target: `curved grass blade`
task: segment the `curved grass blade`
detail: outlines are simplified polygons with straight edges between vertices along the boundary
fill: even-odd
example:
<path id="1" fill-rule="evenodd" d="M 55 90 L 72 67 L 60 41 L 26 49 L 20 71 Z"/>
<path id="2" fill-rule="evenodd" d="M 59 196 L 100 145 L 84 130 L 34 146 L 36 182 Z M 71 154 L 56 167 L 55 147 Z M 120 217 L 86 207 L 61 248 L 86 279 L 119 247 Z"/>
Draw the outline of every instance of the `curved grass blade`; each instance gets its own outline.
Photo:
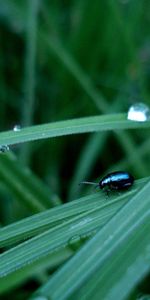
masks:
<path id="1" fill-rule="evenodd" d="M 30 127 L 24 128 L 17 132 L 13 131 L 9 131 L 0 133 L 0 145 L 10 145 L 30 141 L 60 136 L 72 134 L 83 133 L 108 130 L 116 130 L 136 128 L 145 128 L 150 127 L 150 121 L 144 122 L 143 123 L 139 122 L 135 122 L 127 120 L 126 114 L 113 114 L 111 115 L 104 115 L 89 117 L 82 118 L 56 122 L 42 125 L 38 125 Z"/>

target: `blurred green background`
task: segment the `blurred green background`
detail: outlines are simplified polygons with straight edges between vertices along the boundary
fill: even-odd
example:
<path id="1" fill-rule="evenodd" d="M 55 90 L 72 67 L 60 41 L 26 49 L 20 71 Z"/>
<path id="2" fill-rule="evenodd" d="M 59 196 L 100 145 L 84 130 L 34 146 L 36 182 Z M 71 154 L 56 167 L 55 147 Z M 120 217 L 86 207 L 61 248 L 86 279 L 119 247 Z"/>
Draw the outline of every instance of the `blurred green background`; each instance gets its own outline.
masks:
<path id="1" fill-rule="evenodd" d="M 21 127 L 93 115 L 121 112 L 126 112 L 129 106 L 140 101 L 149 104 L 150 56 L 150 41 L 149 37 L 150 25 L 150 1 L 126 0 L 109 1 L 92 0 L 63 0 L 44 1 L 36 0 L 0 0 L 0 125 L 1 131 L 10 130 L 17 124 Z M 37 177 L 41 179 L 62 202 L 73 200 L 87 192 L 77 185 L 82 180 L 101 178 L 108 170 L 125 169 L 130 171 L 138 178 L 149 175 L 150 162 L 149 151 L 149 135 L 147 130 L 143 130 L 114 133 L 89 134 L 64 137 L 15 146 L 11 148 L 20 164 L 31 169 Z M 6 224 L 24 216 L 29 212 L 16 211 L 16 196 L 11 191 L 11 187 L 1 180 L 1 194 L 9 204 L 2 211 L 2 223 Z M 7 208 L 11 206 L 9 214 Z M 14 212 L 12 208 L 14 204 Z"/>
<path id="2" fill-rule="evenodd" d="M 144 102 L 150 106 L 150 1 L 128 0 L 67 0 L 0 0 L 0 131 L 11 130 L 17 125 L 21 127 L 88 116 L 121 112 L 126 112 L 131 105 L 137 102 Z M 83 180 L 99 180 L 103 175 L 112 170 L 128 170 L 137 178 L 149 176 L 150 164 L 149 152 L 150 146 L 149 131 L 145 130 L 131 130 L 67 136 L 46 140 L 38 141 L 11 147 L 12 155 L 0 154 L 0 196 L 1 200 L 0 219 L 0 225 L 6 225 L 37 212 L 25 205 L 27 196 L 26 185 L 31 184 L 31 189 L 36 185 L 53 199 L 53 206 L 76 199 L 86 194 L 92 193 L 91 189 L 77 185 Z M 33 282 L 14 293 L 14 299 L 25 299 L 28 294 L 36 288 L 37 282 Z M 14 182 L 11 181 L 14 174 Z"/>

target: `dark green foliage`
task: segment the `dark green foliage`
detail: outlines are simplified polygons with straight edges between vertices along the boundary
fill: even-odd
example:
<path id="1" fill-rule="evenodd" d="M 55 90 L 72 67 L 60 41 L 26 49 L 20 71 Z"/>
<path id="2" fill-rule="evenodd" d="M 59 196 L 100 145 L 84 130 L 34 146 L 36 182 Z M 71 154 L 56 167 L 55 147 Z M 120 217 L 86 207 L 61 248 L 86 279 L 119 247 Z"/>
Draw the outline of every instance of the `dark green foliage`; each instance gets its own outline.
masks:
<path id="1" fill-rule="evenodd" d="M 10 145 L 10 153 L 0 153 L 0 223 L 2 228 L 0 232 L 1 253 L 0 262 L 0 292 L 3 299 L 28 299 L 37 295 L 46 296 L 53 300 L 72 299 L 84 299 L 85 294 L 93 299 L 100 299 L 101 294 L 106 300 L 111 299 L 110 287 L 106 280 L 109 270 L 115 270 L 113 248 L 113 243 L 109 243 L 109 257 L 106 257 L 107 263 L 99 257 L 97 269 L 93 269 L 95 276 L 89 270 L 79 278 L 73 259 L 67 262 L 75 253 L 75 262 L 84 268 L 87 262 L 82 255 L 86 249 L 94 258 L 99 242 L 104 238 L 102 227 L 110 234 L 109 220 L 116 215 L 116 226 L 121 227 L 120 215 L 125 204 L 130 205 L 130 201 L 141 206 L 141 215 L 135 207 L 135 215 L 127 229 L 132 232 L 126 235 L 119 246 L 119 238 L 114 241 L 118 255 L 118 265 L 123 259 L 124 265 L 116 273 L 116 277 L 109 278 L 115 295 L 115 288 L 127 289 L 125 297 L 132 299 L 148 299 L 150 293 L 145 276 L 150 272 L 150 265 L 145 258 L 150 245 L 148 240 L 149 224 L 146 214 L 150 211 L 148 182 L 150 174 L 150 162 L 149 151 L 150 147 L 149 132 L 150 123 L 134 123 L 126 120 L 126 113 L 130 105 L 136 102 L 144 102 L 150 105 L 150 69 L 149 65 L 150 55 L 150 20 L 149 16 L 150 6 L 149 1 L 127 0 L 108 1 L 92 0 L 63 1 L 57 0 L 0 0 L 0 145 L 6 144 Z M 125 170 L 131 172 L 136 179 L 135 188 L 127 193 L 120 195 L 113 194 L 107 203 L 106 195 L 78 185 L 83 180 L 99 180 L 103 175 L 115 170 Z M 119 277 L 124 279 L 125 267 L 132 268 L 134 280 L 119 287 Z M 133 257 L 142 260 L 142 267 L 138 269 Z M 132 238 L 133 233 L 137 244 L 144 238 L 134 253 L 135 242 Z M 12 131 L 15 125 L 21 126 L 21 131 Z M 75 279 L 69 284 L 71 274 L 75 274 Z M 103 291 L 99 290 L 98 285 L 103 283 Z M 66 285 L 62 280 L 65 273 Z M 125 252 L 119 252 L 124 246 Z M 64 262 L 64 269 L 59 269 Z M 126 218 L 130 218 L 129 210 Z M 53 287 L 50 294 L 48 288 Z M 126 240 L 132 244 L 127 245 Z"/>

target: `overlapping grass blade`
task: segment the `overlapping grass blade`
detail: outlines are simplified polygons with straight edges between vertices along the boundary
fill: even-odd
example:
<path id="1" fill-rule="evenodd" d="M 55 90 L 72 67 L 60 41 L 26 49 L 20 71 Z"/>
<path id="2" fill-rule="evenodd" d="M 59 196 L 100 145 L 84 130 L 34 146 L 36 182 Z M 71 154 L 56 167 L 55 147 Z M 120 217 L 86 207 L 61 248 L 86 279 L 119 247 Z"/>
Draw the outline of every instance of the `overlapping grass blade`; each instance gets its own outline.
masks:
<path id="1" fill-rule="evenodd" d="M 101 198 L 99 192 L 93 204 L 92 198 L 93 194 L 90 198 L 85 197 L 67 205 L 64 205 L 64 214 L 62 206 L 62 214 L 60 208 L 60 207 L 55 208 L 48 212 L 41 213 L 36 216 L 31 217 L 1 229 L 2 245 L 10 244 L 20 238 L 26 237 L 30 234 L 39 234 L 42 228 L 46 231 L 47 225 L 54 226 L 52 228 L 34 238 L 31 239 L 11 249 L 0 255 L 0 272 L 1 277 L 0 282 L 0 293 L 5 291 L 15 284 L 16 285 L 23 281 L 31 274 L 35 274 L 37 268 L 45 268 L 47 261 L 47 266 L 51 267 L 57 263 L 57 252 L 59 257 L 61 256 L 62 261 L 74 253 L 67 248 L 72 249 L 72 245 L 76 244 L 77 240 L 85 238 L 92 234 L 92 235 L 108 221 L 128 200 L 131 195 L 135 194 L 136 189 L 130 191 L 128 195 L 126 193 L 116 198 L 112 196 L 107 202 L 105 197 L 103 194 L 103 201 L 97 198 Z M 73 217 L 67 220 L 63 219 L 64 215 L 69 217 L 69 213 Z M 56 213 L 56 216 L 50 223 L 49 218 Z M 60 220 L 62 215 L 62 219 L 60 225 L 53 221 Z M 82 210 L 83 212 L 83 207 L 90 210 L 79 214 Z M 138 188 L 142 185 L 141 184 L 137 184 Z M 78 214 L 75 217 L 73 212 Z M 70 207 L 70 212 L 66 209 Z M 81 203 L 81 211 L 80 210 L 80 201 Z M 64 251 L 64 246 L 66 250 Z"/>
<path id="2" fill-rule="evenodd" d="M 41 266 L 43 265 L 43 261 L 45 262 L 47 255 L 50 260 L 50 264 L 52 264 L 55 257 L 55 252 L 61 250 L 61 248 L 63 252 L 64 247 L 71 247 L 76 242 L 86 238 L 92 234 L 92 235 L 110 219 L 113 214 L 115 214 L 118 209 L 125 204 L 128 199 L 128 197 L 122 201 L 118 201 L 110 199 L 108 203 L 100 207 L 97 205 L 92 209 L 77 216 L 73 216 L 70 220 L 63 220 L 62 224 L 58 225 L 31 239 L 7 251 L 0 255 L 0 292 L 6 291 L 11 286 L 15 279 L 15 283 L 20 282 L 20 278 L 17 279 L 17 274 L 22 274 L 21 280 L 25 279 L 27 275 L 31 270 L 32 275 L 41 261 Z M 8 226 L 3 234 L 7 237 L 9 230 L 7 230 Z M 34 229 L 34 224 L 30 225 Z M 67 252 L 67 256 L 72 254 Z M 30 265 L 29 271 L 26 269 Z M 64 256 L 62 251 L 62 260 Z M 39 263 L 35 264 L 37 260 Z M 11 279 L 7 281 L 6 278 Z"/>
<path id="3" fill-rule="evenodd" d="M 0 247 L 7 246 L 37 234 L 47 229 L 55 226 L 61 223 L 70 218 L 81 214 L 87 211 L 89 211 L 93 208 L 103 207 L 105 205 L 105 201 L 99 193 L 95 193 L 95 194 L 88 196 L 82 198 L 67 204 L 62 205 L 57 207 L 35 215 L 22 220 L 10 225 L 3 227 L 0 232 Z"/>
<path id="4" fill-rule="evenodd" d="M 57 272 L 50 279 L 39 291 L 38 295 L 48 296 L 53 300 L 58 299 L 62 300 L 67 299 L 90 299 L 94 296 L 94 299 L 108 299 L 110 300 L 117 299 L 119 294 L 119 299 L 124 299 L 150 269 L 149 251 L 150 245 L 150 182 L 148 182 L 125 206 L 121 208 L 119 212 L 80 250 L 76 255 Z"/>
<path id="5" fill-rule="evenodd" d="M 20 269 L 15 272 L 11 273 L 7 276 L 0 279 L 1 286 L 0 290 L 0 294 L 6 293 L 12 289 L 12 288 L 17 287 L 23 283 L 31 277 L 35 278 L 43 272 L 47 273 L 45 272 L 48 270 L 53 270 L 53 268 L 57 267 L 64 262 L 74 254 L 74 252 L 73 248 L 69 247 L 64 247 L 66 248 L 56 249 L 58 250 L 52 253 L 51 252 L 47 255 L 43 257 L 40 257 L 40 259 L 36 260 L 31 263 L 26 265 L 25 267 Z"/>
<path id="6" fill-rule="evenodd" d="M 102 225 L 106 222 L 108 216 L 112 216 L 117 210 L 120 207 L 135 193 L 137 192 L 137 190 L 143 186 L 144 182 L 147 182 L 148 178 L 144 180 L 140 180 L 136 183 L 134 188 L 127 193 L 117 196 L 115 195 L 106 200 L 105 194 L 101 193 L 102 192 L 97 193 L 81 198 L 70 203 L 65 204 L 30 217 L 24 219 L 13 224 L 11 224 L 0 229 L 0 247 L 5 247 L 25 239 L 26 238 L 31 237 L 44 231 L 49 228 L 53 228 L 59 224 L 63 224 L 65 220 L 66 221 L 76 216 L 80 216 L 81 217 L 84 212 L 89 212 L 93 209 L 100 209 L 100 213 L 102 218 Z"/>
<path id="7" fill-rule="evenodd" d="M 90 212 L 85 212 L 81 217 L 79 216 L 74 217 L 70 220 L 65 222 L 64 223 L 46 231 L 43 233 L 7 251 L 0 255 L 0 279 L 24 267 L 28 264 L 32 263 L 38 259 L 43 257 L 47 255 L 51 252 L 55 251 L 61 247 L 67 246 L 69 243 L 71 238 L 77 235 L 80 237 L 87 235 L 91 232 L 95 231 L 100 226 L 102 222 L 101 218 L 98 213 L 99 211 L 97 208 Z"/>

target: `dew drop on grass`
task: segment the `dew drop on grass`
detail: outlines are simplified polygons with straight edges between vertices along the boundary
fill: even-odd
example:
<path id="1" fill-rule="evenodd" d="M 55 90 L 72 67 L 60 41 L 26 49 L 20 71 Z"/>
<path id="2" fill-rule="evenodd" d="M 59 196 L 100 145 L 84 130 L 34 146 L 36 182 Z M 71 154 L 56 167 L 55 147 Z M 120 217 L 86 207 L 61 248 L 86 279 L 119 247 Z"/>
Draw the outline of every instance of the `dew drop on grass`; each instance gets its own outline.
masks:
<path id="1" fill-rule="evenodd" d="M 79 235 L 76 235 L 72 237 L 68 240 L 68 245 L 72 250 L 76 251 L 79 247 L 81 243 L 81 239 Z"/>
<path id="2" fill-rule="evenodd" d="M 4 153 L 10 150 L 10 149 L 8 145 L 1 145 L 0 148 L 0 153 Z"/>
<path id="3" fill-rule="evenodd" d="M 150 120 L 150 110 L 149 106 L 143 103 L 136 103 L 129 108 L 127 116 L 128 120 L 143 122 Z"/>
<path id="4" fill-rule="evenodd" d="M 92 235 L 91 232 L 90 234 L 80 235 L 75 235 L 71 237 L 68 241 L 68 246 L 74 251 L 78 250 L 89 238 L 90 235 Z"/>
<path id="5" fill-rule="evenodd" d="M 83 219 L 77 223 L 72 225 L 71 225 L 70 229 L 73 230 L 76 228 L 81 227 L 87 224 L 92 221 L 92 218 L 88 217 L 84 219 Z"/>
<path id="6" fill-rule="evenodd" d="M 21 126 L 19 125 L 15 125 L 13 129 L 13 131 L 15 131 L 16 132 L 21 130 Z"/>

